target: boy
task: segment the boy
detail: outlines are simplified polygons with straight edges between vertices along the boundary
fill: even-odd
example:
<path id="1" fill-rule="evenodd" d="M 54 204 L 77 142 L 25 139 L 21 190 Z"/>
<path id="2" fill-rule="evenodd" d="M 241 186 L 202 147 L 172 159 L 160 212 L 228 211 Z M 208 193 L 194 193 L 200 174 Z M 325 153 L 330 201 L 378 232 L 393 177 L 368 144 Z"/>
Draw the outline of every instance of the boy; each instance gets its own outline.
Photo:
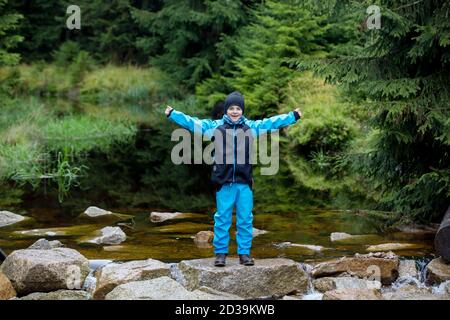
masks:
<path id="1" fill-rule="evenodd" d="M 251 144 L 244 139 L 239 139 L 239 134 L 245 134 L 249 129 L 252 136 L 294 124 L 301 116 L 301 112 L 298 108 L 291 112 L 261 120 L 249 120 L 243 116 L 245 109 L 244 97 L 238 92 L 233 92 L 227 96 L 224 105 L 224 114 L 221 120 L 200 120 L 175 110 L 168 105 L 165 111 L 167 118 L 180 126 L 193 132 L 199 131 L 203 134 L 214 137 L 215 155 L 211 181 L 216 185 L 216 195 L 217 211 L 214 216 L 214 238 L 213 243 L 216 257 L 214 265 L 218 267 L 225 266 L 229 242 L 229 231 L 232 221 L 232 211 L 236 206 L 236 224 L 237 232 L 236 237 L 240 264 L 248 266 L 254 265 L 254 261 L 250 254 L 252 242 L 253 202 L 252 179 L 252 165 L 250 160 Z"/>

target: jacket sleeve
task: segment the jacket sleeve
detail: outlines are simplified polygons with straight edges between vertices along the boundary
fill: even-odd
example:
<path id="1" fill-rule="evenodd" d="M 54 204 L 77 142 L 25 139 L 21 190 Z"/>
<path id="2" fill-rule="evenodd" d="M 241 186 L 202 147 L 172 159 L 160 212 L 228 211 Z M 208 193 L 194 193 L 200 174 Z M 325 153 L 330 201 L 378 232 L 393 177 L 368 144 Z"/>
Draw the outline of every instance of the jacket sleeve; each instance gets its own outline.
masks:
<path id="1" fill-rule="evenodd" d="M 192 132 L 198 132 L 203 134 L 209 130 L 214 129 L 217 125 L 217 121 L 206 119 L 200 119 L 187 115 L 180 111 L 172 110 L 168 118 L 168 119 L 182 127 Z"/>
<path id="2" fill-rule="evenodd" d="M 260 120 L 247 120 L 246 123 L 249 127 L 255 131 L 257 135 L 268 131 L 273 130 L 279 129 L 293 124 L 300 118 L 297 112 L 292 111 L 286 114 L 283 114 Z"/>

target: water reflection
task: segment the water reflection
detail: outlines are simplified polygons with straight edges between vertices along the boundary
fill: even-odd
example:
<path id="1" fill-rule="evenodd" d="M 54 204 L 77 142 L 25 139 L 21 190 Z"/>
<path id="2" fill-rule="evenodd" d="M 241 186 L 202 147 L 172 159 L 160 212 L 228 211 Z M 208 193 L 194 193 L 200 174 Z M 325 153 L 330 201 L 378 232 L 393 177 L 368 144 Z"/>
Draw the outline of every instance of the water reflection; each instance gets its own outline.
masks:
<path id="1" fill-rule="evenodd" d="M 181 260 L 209 257 L 213 255 L 213 248 L 206 246 L 197 246 L 192 238 L 198 231 L 213 231 L 213 220 L 210 214 L 192 214 L 178 219 L 168 220 L 161 223 L 154 223 L 149 220 L 151 209 L 107 209 L 114 212 L 131 215 L 134 223 L 129 223 L 81 219 L 74 214 L 70 215 L 61 213 L 54 209 L 34 209 L 29 212 L 30 220 L 0 229 L 0 247 L 7 253 L 17 249 L 26 248 L 39 238 L 58 239 L 68 247 L 78 250 L 89 259 L 129 260 L 153 258 L 167 262 L 177 262 Z M 306 211 L 279 214 L 273 213 L 254 213 L 254 227 L 268 232 L 254 238 L 252 254 L 257 258 L 286 257 L 297 261 L 318 260 L 357 253 L 366 253 L 367 246 L 390 242 L 405 242 L 417 244 L 418 248 L 396 251 L 400 255 L 410 256 L 418 258 L 432 254 L 432 239 L 418 239 L 413 235 L 404 234 L 400 239 L 397 233 L 378 233 L 375 222 L 368 218 L 355 215 L 347 211 L 310 210 Z M 79 240 L 109 225 L 119 225 L 127 235 L 127 240 L 119 245 L 86 245 Z M 330 242 L 331 232 L 344 232 L 356 235 L 368 235 L 341 242 Z M 232 226 L 230 253 L 236 253 L 235 230 Z M 279 245 L 288 242 L 294 245 Z M 79 214 L 85 209 L 79 209 Z"/>

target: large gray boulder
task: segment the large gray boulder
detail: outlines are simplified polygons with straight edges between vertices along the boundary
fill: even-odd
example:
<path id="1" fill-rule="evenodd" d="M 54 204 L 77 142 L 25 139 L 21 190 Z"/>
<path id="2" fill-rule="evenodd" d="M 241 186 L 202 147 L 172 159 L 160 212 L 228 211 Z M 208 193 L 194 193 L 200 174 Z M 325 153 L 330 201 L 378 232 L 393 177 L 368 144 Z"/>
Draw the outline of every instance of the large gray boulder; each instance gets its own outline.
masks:
<path id="1" fill-rule="evenodd" d="M 63 289 L 80 289 L 89 271 L 89 262 L 85 257 L 75 250 L 67 248 L 55 248 L 57 249 L 43 250 L 27 249 L 15 251 L 8 256 L 1 267 L 3 273 L 8 277 L 18 294 L 22 295 L 34 292 L 48 292 Z"/>
<path id="2" fill-rule="evenodd" d="M 3 227 L 9 225 L 25 220 L 26 218 L 20 215 L 7 211 L 0 211 L 0 227 Z"/>
<path id="3" fill-rule="evenodd" d="M 398 277 L 399 259 L 394 253 L 391 252 L 387 253 L 372 253 L 365 255 L 356 254 L 354 257 L 344 257 L 320 263 L 314 266 L 311 273 L 314 278 L 328 277 L 348 275 L 371 280 L 377 280 L 384 284 L 389 284 L 395 281 Z"/>
<path id="4" fill-rule="evenodd" d="M 210 288 L 202 288 L 193 291 L 189 291 L 173 279 L 164 276 L 150 280 L 132 282 L 118 286 L 116 288 L 106 295 L 106 300 L 238 300 L 242 298 L 236 296 L 220 292 Z"/>
<path id="5" fill-rule="evenodd" d="M 441 257 L 434 259 L 427 265 L 426 270 L 427 278 L 427 282 L 431 284 L 437 284 L 450 280 L 450 263 L 445 262 Z"/>
<path id="6" fill-rule="evenodd" d="M 59 290 L 52 292 L 48 293 L 36 292 L 20 298 L 20 300 L 91 300 L 92 296 L 88 292 L 80 290 Z"/>
<path id="7" fill-rule="evenodd" d="M 212 288 L 219 291 L 233 294 L 245 298 L 255 298 L 273 296 L 283 296 L 292 292 L 306 293 L 308 285 L 308 275 L 299 264 L 292 260 L 286 259 L 266 259 L 256 260 L 255 265 L 251 267 L 240 265 L 238 259 L 234 258 L 227 258 L 227 267 L 219 268 L 213 266 L 213 259 L 184 260 L 177 265 L 181 275 L 180 280 L 188 290 L 193 290 L 204 286 Z"/>
<path id="8" fill-rule="evenodd" d="M 152 259 L 142 260 L 121 263 L 112 263 L 98 269 L 94 274 L 96 281 L 96 288 L 93 295 L 95 299 L 104 299 L 106 295 L 116 287 L 122 284 L 136 281 L 151 280 L 151 279 L 170 275 L 170 266 L 160 261 Z"/>

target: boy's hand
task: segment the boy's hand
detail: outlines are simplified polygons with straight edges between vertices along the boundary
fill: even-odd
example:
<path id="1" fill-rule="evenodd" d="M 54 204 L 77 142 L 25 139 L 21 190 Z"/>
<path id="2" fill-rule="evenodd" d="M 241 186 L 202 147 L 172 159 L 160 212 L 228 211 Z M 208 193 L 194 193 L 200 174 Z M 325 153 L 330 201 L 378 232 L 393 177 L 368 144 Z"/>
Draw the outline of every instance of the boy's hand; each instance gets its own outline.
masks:
<path id="1" fill-rule="evenodd" d="M 170 106 L 167 106 L 165 110 L 165 115 L 168 116 L 169 116 L 170 112 L 174 109 Z"/>
<path id="2" fill-rule="evenodd" d="M 298 108 L 297 107 L 294 111 L 298 113 L 301 118 L 302 116 L 302 114 L 300 109 Z"/>

